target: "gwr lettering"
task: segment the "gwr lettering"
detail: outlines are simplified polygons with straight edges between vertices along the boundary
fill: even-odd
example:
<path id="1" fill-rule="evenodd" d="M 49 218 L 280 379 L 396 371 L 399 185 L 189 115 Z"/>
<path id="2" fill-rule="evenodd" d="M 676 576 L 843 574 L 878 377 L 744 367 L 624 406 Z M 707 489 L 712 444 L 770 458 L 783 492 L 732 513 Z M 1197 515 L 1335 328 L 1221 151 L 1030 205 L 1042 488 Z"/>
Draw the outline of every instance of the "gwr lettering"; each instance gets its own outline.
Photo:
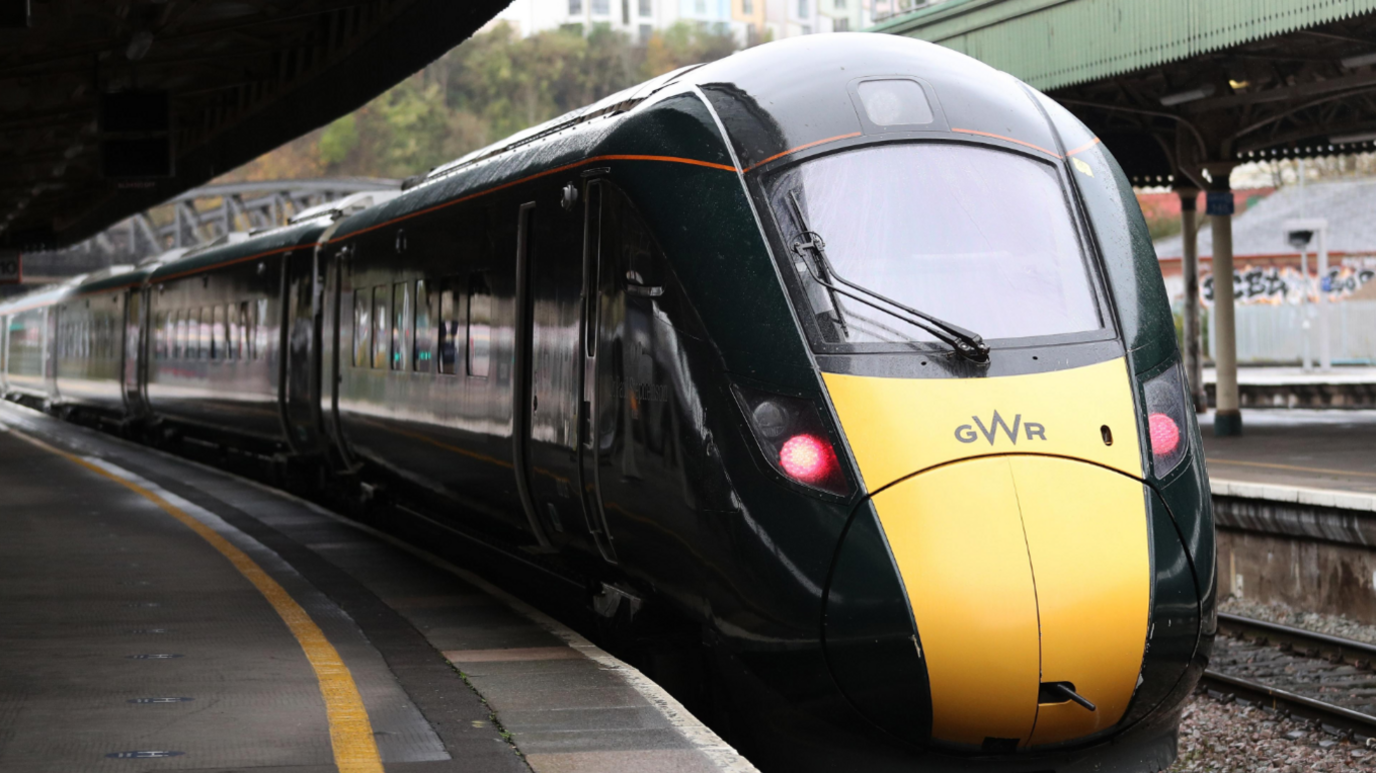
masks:
<path id="1" fill-rule="evenodd" d="M 964 424 L 955 429 L 955 438 L 960 442 L 966 444 L 972 443 L 983 436 L 992 447 L 1001 431 L 1013 445 L 1017 444 L 1021 430 L 1027 441 L 1038 440 L 1046 441 L 1044 425 L 1034 422 L 1022 423 L 1021 414 L 1016 414 L 1011 427 L 996 410 L 988 426 L 977 416 L 971 416 L 974 425 Z"/>

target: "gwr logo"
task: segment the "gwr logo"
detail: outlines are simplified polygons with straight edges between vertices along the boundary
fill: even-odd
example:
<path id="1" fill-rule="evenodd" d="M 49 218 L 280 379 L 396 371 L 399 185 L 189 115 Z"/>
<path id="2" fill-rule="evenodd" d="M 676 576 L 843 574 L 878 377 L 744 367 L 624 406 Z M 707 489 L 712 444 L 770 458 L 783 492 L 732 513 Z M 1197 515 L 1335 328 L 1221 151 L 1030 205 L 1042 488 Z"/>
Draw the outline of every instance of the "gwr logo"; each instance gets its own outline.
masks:
<path id="1" fill-rule="evenodd" d="M 1015 415 L 1011 428 L 996 410 L 987 428 L 978 416 L 971 416 L 975 426 L 964 424 L 956 428 L 955 437 L 959 442 L 967 444 L 976 442 L 981 435 L 993 446 L 1001 429 L 1014 446 L 1018 442 L 1020 427 L 1025 434 L 1027 440 L 1046 440 L 1044 425 L 1033 422 L 1022 423 L 1020 414 Z"/>

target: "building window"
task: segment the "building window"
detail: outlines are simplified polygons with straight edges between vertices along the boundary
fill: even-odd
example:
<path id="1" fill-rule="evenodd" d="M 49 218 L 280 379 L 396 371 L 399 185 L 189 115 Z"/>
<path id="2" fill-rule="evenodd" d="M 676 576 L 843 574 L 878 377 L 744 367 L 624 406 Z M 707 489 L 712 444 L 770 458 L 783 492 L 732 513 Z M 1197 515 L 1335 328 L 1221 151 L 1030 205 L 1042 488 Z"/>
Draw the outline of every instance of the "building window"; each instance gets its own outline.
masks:
<path id="1" fill-rule="evenodd" d="M 803 24 L 805 25 L 801 25 L 801 30 L 800 34 L 804 35 L 808 35 L 812 34 L 812 29 L 811 25 Z"/>
<path id="2" fill-rule="evenodd" d="M 809 13 L 808 0 L 798 0 L 798 8 L 797 13 L 799 18 L 809 18 Z"/>
<path id="3" fill-rule="evenodd" d="M 833 5 L 836 10 L 846 10 L 848 6 L 847 5 L 848 0 L 833 0 Z"/>
<path id="4" fill-rule="evenodd" d="M 754 14 L 753 4 L 753 0 L 742 0 L 742 11 L 743 15 L 750 16 Z"/>
<path id="5" fill-rule="evenodd" d="M 653 26 L 649 24 L 640 24 L 638 32 L 638 39 L 640 44 L 643 45 L 647 44 L 653 34 Z"/>
<path id="6" fill-rule="evenodd" d="M 600 16 L 608 16 L 610 13 L 610 4 L 609 0 L 591 0 L 591 8 L 592 14 Z"/>
<path id="7" fill-rule="evenodd" d="M 568 5 L 568 12 L 569 16 L 581 16 L 583 12 L 583 0 L 569 0 Z"/>
<path id="8" fill-rule="evenodd" d="M 707 7 L 706 0 L 695 0 L 694 5 L 694 12 L 698 15 L 705 15 L 707 11 Z"/>
<path id="9" fill-rule="evenodd" d="M 468 299 L 468 347 L 468 375 L 478 377 L 487 377 L 490 368 L 491 348 L 492 296 L 483 276 L 475 273 L 470 280 Z"/>
<path id="10" fill-rule="evenodd" d="M 638 12 L 640 17 L 649 17 L 653 15 L 652 0 L 639 0 L 638 5 Z"/>
<path id="11" fill-rule="evenodd" d="M 845 18 L 835 19 L 833 25 L 833 32 L 844 32 L 849 31 L 849 19 Z"/>

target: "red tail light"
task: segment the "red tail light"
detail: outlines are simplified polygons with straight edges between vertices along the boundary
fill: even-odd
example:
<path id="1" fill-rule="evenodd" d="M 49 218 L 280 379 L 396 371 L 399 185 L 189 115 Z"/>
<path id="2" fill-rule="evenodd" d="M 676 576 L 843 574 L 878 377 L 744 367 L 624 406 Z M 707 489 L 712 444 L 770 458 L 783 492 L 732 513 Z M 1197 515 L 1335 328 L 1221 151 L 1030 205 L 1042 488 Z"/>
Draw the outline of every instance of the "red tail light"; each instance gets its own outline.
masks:
<path id="1" fill-rule="evenodd" d="M 1180 441 L 1180 429 L 1174 420 L 1165 413 L 1150 413 L 1148 418 L 1149 422 L 1150 441 L 1153 454 L 1157 456 L 1166 456 L 1172 453 L 1178 448 Z"/>
<path id="2" fill-rule="evenodd" d="M 813 485 L 825 480 L 836 472 L 837 462 L 830 444 L 820 438 L 806 434 L 798 434 L 788 439 L 783 445 L 779 454 L 780 465 L 789 476 L 803 483 Z"/>
<path id="3" fill-rule="evenodd" d="M 1162 478 L 1177 468 L 1185 456 L 1190 443 L 1190 437 L 1186 434 L 1192 427 L 1188 417 L 1189 408 L 1180 365 L 1176 364 L 1143 383 L 1147 416 L 1147 440 L 1150 446 L 1152 471 L 1157 478 Z"/>
<path id="4" fill-rule="evenodd" d="M 813 401 L 805 398 L 774 393 L 736 384 L 733 389 L 765 462 L 781 477 L 793 483 L 833 495 L 848 496 L 852 489 L 837 453 L 833 438 Z"/>

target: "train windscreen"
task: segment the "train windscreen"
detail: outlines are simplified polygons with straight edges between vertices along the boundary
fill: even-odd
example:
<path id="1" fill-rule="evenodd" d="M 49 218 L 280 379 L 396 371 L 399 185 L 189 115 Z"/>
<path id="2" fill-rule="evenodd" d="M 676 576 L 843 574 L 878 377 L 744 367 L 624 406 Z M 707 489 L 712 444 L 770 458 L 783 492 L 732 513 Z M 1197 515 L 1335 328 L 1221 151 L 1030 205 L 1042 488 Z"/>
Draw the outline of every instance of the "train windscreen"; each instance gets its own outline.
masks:
<path id="1" fill-rule="evenodd" d="M 1082 247 L 1056 168 L 1018 154 L 969 145 L 928 143 L 873 146 L 816 158 L 786 170 L 768 183 L 769 197 L 790 266 L 806 293 L 821 342 L 859 351 L 938 339 L 903 307 L 970 330 L 988 340 L 1050 336 L 1097 331 L 1103 326 Z"/>

